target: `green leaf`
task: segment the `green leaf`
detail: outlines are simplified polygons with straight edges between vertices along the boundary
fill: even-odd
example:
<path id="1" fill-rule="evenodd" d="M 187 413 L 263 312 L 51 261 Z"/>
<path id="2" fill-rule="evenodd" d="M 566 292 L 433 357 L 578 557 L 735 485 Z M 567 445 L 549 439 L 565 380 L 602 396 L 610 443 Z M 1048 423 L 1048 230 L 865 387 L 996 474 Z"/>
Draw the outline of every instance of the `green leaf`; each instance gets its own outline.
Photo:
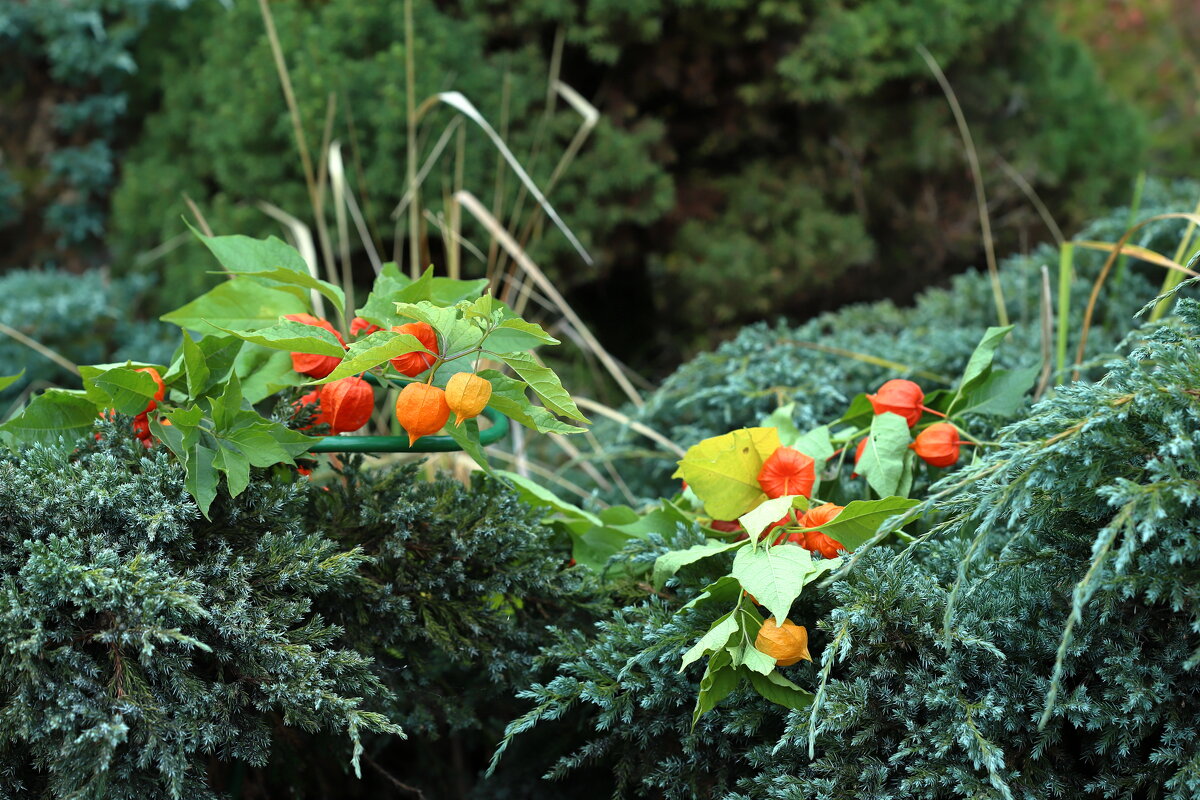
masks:
<path id="1" fill-rule="evenodd" d="M 829 427 L 823 425 L 806 432 L 796 439 L 791 446 L 802 453 L 814 459 L 818 475 L 825 463 L 833 454 L 835 450 L 831 441 Z"/>
<path id="2" fill-rule="evenodd" d="M 199 398 L 207 387 L 211 375 L 204 352 L 201 348 L 192 338 L 188 331 L 183 330 L 182 355 L 187 388 L 189 398 Z"/>
<path id="3" fill-rule="evenodd" d="M 652 582 L 656 590 L 661 588 L 667 579 L 675 575 L 680 568 L 706 558 L 723 553 L 741 546 L 743 542 L 716 542 L 710 540 L 702 545 L 696 545 L 684 550 L 667 552 L 656 559 L 653 570 Z"/>
<path id="4" fill-rule="evenodd" d="M 752 643 L 754 637 L 750 637 L 751 643 L 741 645 L 732 655 L 732 662 L 734 666 L 745 667 L 749 672 L 764 675 L 770 674 L 776 668 L 776 660 L 770 656 L 756 649 Z"/>
<path id="5" fill-rule="evenodd" d="M 991 366 L 996 352 L 1006 336 L 1012 331 L 1015 325 L 989 327 L 971 356 L 960 380 L 954 398 L 951 402 L 949 409 L 953 410 L 962 396 Z"/>
<path id="6" fill-rule="evenodd" d="M 1033 366 L 1014 370 L 994 370 L 981 380 L 976 382 L 962 397 L 961 407 L 955 412 L 956 416 L 968 414 L 993 415 L 1003 417 L 1007 417 L 1016 413 L 1025 401 L 1026 396 L 1037 380 L 1041 367 Z"/>
<path id="7" fill-rule="evenodd" d="M 208 519 L 211 505 L 216 495 L 219 476 L 213 464 L 215 453 L 212 449 L 202 444 L 197 444 L 188 450 L 184 462 L 186 472 L 185 487 L 195 500 L 203 515 Z"/>
<path id="8" fill-rule="evenodd" d="M 711 710 L 733 691 L 739 680 L 738 672 L 730 666 L 730 658 L 728 653 L 723 651 L 710 659 L 701 681 L 696 706 L 693 713 L 692 727 L 694 728 L 700 717 Z"/>
<path id="9" fill-rule="evenodd" d="M 608 561 L 614 555 L 619 552 L 635 537 L 610 526 L 596 526 L 576 525 L 569 528 L 582 527 L 579 531 L 572 530 L 572 556 L 577 564 L 585 566 L 598 574 L 608 572 L 608 577 L 616 577 L 624 573 L 622 569 L 608 570 Z"/>
<path id="10" fill-rule="evenodd" d="M 527 353 L 509 353 L 500 355 L 501 360 L 516 372 L 521 379 L 525 381 L 548 409 L 556 414 L 587 423 L 587 418 L 579 411 L 574 402 L 563 388 L 557 376 L 553 371 L 537 362 L 533 356 Z"/>
<path id="11" fill-rule="evenodd" d="M 831 424 L 837 426 L 849 426 L 856 429 L 860 429 L 869 425 L 874 415 L 874 409 L 865 393 L 860 393 L 854 397 L 842 417 Z"/>
<path id="12" fill-rule="evenodd" d="M 485 473 L 493 474 L 493 470 L 488 460 L 484 449 L 479 440 L 478 422 L 475 417 L 464 422 L 461 426 L 451 425 L 446 425 L 446 431 L 454 440 L 481 468 Z"/>
<path id="13" fill-rule="evenodd" d="M 585 428 L 578 427 L 560 421 L 544 408 L 532 404 L 525 393 L 529 385 L 495 370 L 482 370 L 477 374 L 492 383 L 492 396 L 487 404 L 515 422 L 542 433 L 556 433 L 567 434 L 583 432 Z"/>
<path id="14" fill-rule="evenodd" d="M 429 295 L 427 299 L 439 305 L 452 306 L 461 301 L 475 299 L 488 287 L 490 282 L 486 279 L 461 280 L 444 277 L 433 277 L 430 283 Z"/>
<path id="15" fill-rule="evenodd" d="M 209 237 L 192 229 L 194 234 L 201 240 L 228 272 L 267 280 L 317 291 L 332 302 L 337 309 L 345 309 L 345 298 L 341 288 L 312 276 L 306 263 L 298 251 L 274 236 L 261 240 L 239 235 Z"/>
<path id="16" fill-rule="evenodd" d="M 764 675 L 750 673 L 749 678 L 752 685 L 759 694 L 767 700 L 795 711 L 803 710 L 810 707 L 815 698 L 814 694 L 803 689 L 782 676 L 776 670 Z"/>
<path id="17" fill-rule="evenodd" d="M 485 347 L 496 353 L 509 353 L 519 351 L 526 351 L 542 345 L 558 345 L 560 341 L 549 335 L 538 325 L 519 318 L 511 318 L 503 321 L 485 338 Z"/>
<path id="18" fill-rule="evenodd" d="M 798 495 L 791 495 L 767 500 L 737 519 L 749 536 L 751 543 L 756 543 L 763 532 L 776 522 L 783 518 L 791 509 Z"/>
<path id="19" fill-rule="evenodd" d="M 399 294 L 404 288 L 412 284 L 412 280 L 400 273 L 396 263 L 390 262 L 383 266 L 364 305 L 355 311 L 357 315 L 386 330 L 400 324 L 404 321 L 396 314 L 395 305 L 400 299 Z"/>
<path id="20" fill-rule="evenodd" d="M 400 334 L 390 331 L 378 331 L 351 343 L 345 354 L 343 362 L 324 379 L 309 382 L 313 384 L 324 384 L 364 372 L 397 357 L 408 353 L 425 351 L 425 346 L 412 334 Z"/>
<path id="21" fill-rule="evenodd" d="M 246 347 L 246 343 L 236 337 L 223 335 L 205 335 L 194 343 L 200 352 L 209 376 L 201 383 L 201 388 L 190 399 L 198 399 L 217 386 L 222 386 L 229 376 L 234 371 L 243 351 Z M 177 351 L 171 366 L 162 377 L 167 384 L 175 384 L 180 376 L 185 376 L 187 369 L 183 344 Z M 261 352 L 272 352 L 261 348 L 252 348 Z M 201 372 L 194 373 L 198 378 Z M 187 393 L 192 394 L 190 386 Z"/>
<path id="22" fill-rule="evenodd" d="M 97 422 L 98 407 L 81 392 L 55 389 L 49 389 L 33 399 L 26 408 L 7 422 L 0 426 L 0 430 L 10 435 L 14 443 L 25 444 L 39 443 L 49 445 L 55 444 L 61 435 L 70 445 Z"/>
<path id="23" fill-rule="evenodd" d="M 234 443 L 246 456 L 252 467 L 265 468 L 281 463 L 292 464 L 295 456 L 306 453 L 319 439 L 290 429 L 283 425 L 263 418 L 253 411 L 243 409 L 233 420 L 230 428 L 217 431 L 217 436 L 226 441 Z"/>
<path id="24" fill-rule="evenodd" d="M 231 375 L 225 386 L 224 392 L 218 397 L 210 398 L 209 403 L 215 431 L 219 432 L 231 428 L 242 410 L 242 395 L 240 382 L 236 375 Z"/>
<path id="25" fill-rule="evenodd" d="M 15 375 L 10 376 L 0 377 L 0 392 L 11 386 L 23 378 L 25 371 L 23 368 L 20 372 Z"/>
<path id="26" fill-rule="evenodd" d="M 740 583 L 730 575 L 725 575 L 710 584 L 699 595 L 683 606 L 681 610 L 697 607 L 704 603 L 716 603 L 727 604 L 736 600 L 743 590 Z"/>
<path id="27" fill-rule="evenodd" d="M 763 463 L 780 445 L 778 434 L 775 428 L 747 428 L 706 439 L 689 448 L 673 477 L 682 477 L 704 504 L 706 513 L 713 518 L 723 520 L 737 519 L 767 498 L 756 480 Z"/>
<path id="28" fill-rule="evenodd" d="M 794 442 L 800 438 L 801 433 L 794 423 L 793 418 L 795 403 L 789 403 L 775 409 L 772 413 L 762 419 L 760 423 L 760 427 L 773 427 L 777 429 L 780 441 L 783 446 L 794 446 Z"/>
<path id="29" fill-rule="evenodd" d="M 227 485 L 231 497 L 236 498 L 249 484 L 249 461 L 245 454 L 235 446 L 227 442 L 220 442 L 213 463 L 215 468 L 225 473 Z"/>
<path id="30" fill-rule="evenodd" d="M 810 551 L 801 547 L 785 544 L 754 549 L 746 547 L 739 550 L 735 556 L 731 573 L 749 593 L 779 621 L 786 619 L 792 604 L 799 595 L 805 582 L 805 576 L 815 568 Z"/>
<path id="31" fill-rule="evenodd" d="M 847 551 L 852 551 L 875 536 L 882 524 L 891 517 L 901 514 L 919 504 L 918 500 L 895 496 L 878 500 L 862 501 L 852 501 L 831 521 L 822 525 L 818 528 L 805 528 L 801 530 L 820 530 L 846 547 Z M 757 592 L 750 591 L 757 596 Z"/>
<path id="32" fill-rule="evenodd" d="M 242 390 L 245 400 L 253 405 L 287 388 L 302 385 L 309 380 L 308 376 L 302 375 L 294 370 L 290 353 L 247 344 L 239 354 L 235 364 L 234 372 L 242 382 Z"/>
<path id="33" fill-rule="evenodd" d="M 345 355 L 345 349 L 334 334 L 320 327 L 290 320 L 286 320 L 267 327 L 251 331 L 241 331 L 232 329 L 218 328 L 231 336 L 271 349 L 336 357 L 340 358 Z"/>
<path id="34" fill-rule="evenodd" d="M 158 385 L 148 373 L 138 371 L 131 367 L 119 366 L 106 369 L 99 369 L 95 367 L 81 367 L 80 371 L 85 391 L 88 397 L 98 408 L 114 408 L 121 413 L 133 416 L 143 413 L 158 391 Z"/>
<path id="35" fill-rule="evenodd" d="M 989 327 L 971 356 L 960 380 L 960 387 L 968 386 L 987 369 L 992 365 L 995 353 L 1007 335 L 1014 329 L 1013 325 Z"/>
<path id="36" fill-rule="evenodd" d="M 186 462 L 187 452 L 199 440 L 199 426 L 203 418 L 203 412 L 198 406 L 193 407 L 175 409 L 162 415 L 157 415 L 150 419 L 150 429 L 153 435 L 167 446 L 180 462 Z M 159 421 L 160 416 L 170 421 L 170 426 Z"/>
<path id="37" fill-rule="evenodd" d="M 285 291 L 271 288 L 247 279 L 237 279 L 223 282 L 205 294 L 176 310 L 164 315 L 159 319 L 202 334 L 218 334 L 224 330 L 252 330 L 269 326 L 277 322 L 284 315 L 311 312 L 310 308 L 304 301 Z"/>
<path id="38" fill-rule="evenodd" d="M 739 631 L 739 624 L 733 613 L 729 612 L 716 620 L 709 629 L 697 643 L 684 654 L 679 672 L 681 672 L 708 653 L 723 650 Z"/>
<path id="39" fill-rule="evenodd" d="M 524 502 L 534 506 L 549 509 L 570 518 L 583 520 L 596 527 L 604 527 L 604 521 L 597 516 L 563 500 L 553 493 L 536 482 L 516 473 L 504 470 L 496 470 L 494 474 L 510 483 Z"/>
<path id="40" fill-rule="evenodd" d="M 906 453 L 912 440 L 910 430 L 904 418 L 891 412 L 885 412 L 872 418 L 868 442 L 855 469 L 879 495 L 885 497 L 896 494 L 903 478 Z"/>
<path id="41" fill-rule="evenodd" d="M 395 293 L 391 299 L 395 302 L 414 303 L 425 301 L 437 306 L 449 307 L 457 305 L 460 301 L 476 299 L 489 283 L 488 279 L 478 279 L 466 281 L 433 276 L 433 267 L 428 267 L 418 280 L 412 281 Z"/>

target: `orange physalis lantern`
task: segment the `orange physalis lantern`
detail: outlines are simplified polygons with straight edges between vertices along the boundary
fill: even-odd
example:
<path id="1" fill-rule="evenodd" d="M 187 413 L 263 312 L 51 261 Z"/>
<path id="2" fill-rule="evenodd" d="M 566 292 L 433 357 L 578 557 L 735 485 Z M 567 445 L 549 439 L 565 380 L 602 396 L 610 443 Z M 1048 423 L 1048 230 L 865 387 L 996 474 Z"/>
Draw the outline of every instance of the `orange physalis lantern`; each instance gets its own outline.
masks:
<path id="1" fill-rule="evenodd" d="M 456 416 L 456 426 L 460 426 L 463 421 L 479 415 L 488 404 L 492 391 L 492 385 L 488 380 L 472 373 L 460 372 L 452 376 L 447 383 L 445 390 L 448 404 Z"/>
<path id="2" fill-rule="evenodd" d="M 318 379 L 328 376 L 341 362 L 341 357 L 292 352 L 291 357 L 294 371 Z M 340 333 L 327 321 L 305 313 L 285 315 L 285 319 L 325 329 L 334 335 L 340 344 L 345 348 L 345 342 Z"/>
<path id="3" fill-rule="evenodd" d="M 802 495 L 807 497 L 811 491 L 815 481 L 815 463 L 812 458 L 793 448 L 781 446 L 772 453 L 763 464 L 758 475 L 758 482 L 763 491 L 772 499 L 788 495 Z"/>
<path id="4" fill-rule="evenodd" d="M 875 394 L 868 394 L 867 397 L 877 415 L 890 411 L 905 418 L 910 428 L 917 424 L 923 412 L 924 393 L 916 383 L 902 378 L 886 381 Z"/>
<path id="5" fill-rule="evenodd" d="M 410 446 L 422 436 L 437 433 L 448 421 L 450 412 L 445 393 L 441 388 L 421 383 L 410 383 L 400 392 L 395 408 L 398 421 L 409 435 Z"/>
<path id="6" fill-rule="evenodd" d="M 934 423 L 918 434 L 914 442 L 910 445 L 915 451 L 919 457 L 932 466 L 939 467 L 947 467 L 956 463 L 960 455 L 961 440 L 957 429 L 952 423 Z"/>
<path id="7" fill-rule="evenodd" d="M 755 649 L 775 659 L 777 666 L 790 666 L 802 660 L 812 661 L 808 648 L 808 635 L 805 627 L 796 625 L 789 620 L 785 620 L 781 626 L 777 625 L 774 616 L 767 618 L 763 623 L 754 644 Z"/>
<path id="8" fill-rule="evenodd" d="M 841 543 L 819 530 L 803 532 L 804 541 L 800 545 L 811 552 L 819 553 L 826 558 L 834 558 L 839 551 L 848 549 Z M 830 523 L 845 507 L 828 503 L 809 510 L 800 521 L 801 527 L 817 527 Z"/>
<path id="9" fill-rule="evenodd" d="M 342 433 L 355 431 L 367 424 L 374 410 L 374 394 L 369 384 L 360 377 L 350 376 L 325 385 L 320 392 L 321 413 L 318 421 L 328 423 L 332 434 Z"/>
<path id="10" fill-rule="evenodd" d="M 428 324 L 423 322 L 414 322 L 391 328 L 393 332 L 412 335 L 418 339 L 428 352 L 418 351 L 403 354 L 390 360 L 392 365 L 398 372 L 409 377 L 415 377 L 432 366 L 435 360 L 435 354 L 438 350 L 437 332 Z"/>

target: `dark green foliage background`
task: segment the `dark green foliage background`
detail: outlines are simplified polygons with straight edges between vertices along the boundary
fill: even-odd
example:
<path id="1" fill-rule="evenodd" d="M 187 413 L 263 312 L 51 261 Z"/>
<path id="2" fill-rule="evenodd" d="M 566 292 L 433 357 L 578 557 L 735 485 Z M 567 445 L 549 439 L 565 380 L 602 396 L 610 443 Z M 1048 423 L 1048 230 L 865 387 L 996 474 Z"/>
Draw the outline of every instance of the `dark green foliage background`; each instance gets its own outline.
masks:
<path id="1" fill-rule="evenodd" d="M 183 11 L 193 0 L 73 0 L 69 3 L 0 0 L 0 93 L 0 269 L 17 264 L 40 263 L 43 259 L 77 268 L 96 264 L 104 256 L 100 247 L 107 225 L 109 195 L 117 179 L 121 150 L 130 138 L 129 112 L 131 82 L 140 79 L 132 50 L 156 12 L 166 10 Z"/>
<path id="2" fill-rule="evenodd" d="M 1082 47 L 1058 34 L 1039 0 L 973 2 L 876 0 L 849 6 L 806 0 L 775 3 L 660 0 L 638 3 L 462 0 L 444 4 L 416 3 L 417 94 L 462 90 L 498 128 L 508 95 L 507 131 L 514 150 L 543 186 L 580 119 L 561 102 L 546 126 L 541 113 L 555 35 L 564 32 L 562 78 L 598 106 L 602 122 L 550 197 L 599 261 L 587 269 L 553 229 L 531 251 L 619 354 L 654 370 L 670 367 L 682 353 L 767 313 L 807 313 L 886 294 L 899 299 L 979 257 L 977 211 L 959 136 L 944 98 L 915 49 L 922 42 L 936 55 L 956 88 L 978 144 L 1002 249 L 1046 232 L 1002 168 L 1002 157 L 1030 180 L 1065 226 L 1127 196 L 1146 141 L 1139 113 L 1109 96 Z M 279 233 L 279 226 L 255 205 L 264 200 L 307 220 L 311 206 L 256 1 L 135 0 L 82 6 L 71 17 L 9 0 L 1 7 L 21 36 L 18 91 L 65 97 L 44 125 L 70 128 L 0 167 L 0 221 L 46 217 L 96 257 L 111 192 L 108 245 L 118 270 L 165 270 L 158 305 L 177 305 L 208 281 L 209 264 L 195 244 L 181 239 L 184 192 L 195 200 L 218 232 Z M 343 144 L 348 172 L 380 249 L 390 255 L 394 228 L 389 213 L 402 193 L 405 150 L 403 15 L 393 2 L 282 0 L 272 5 L 311 149 L 319 148 L 329 93 L 339 97 L 332 134 Z M 476 129 L 466 135 L 465 186 L 491 203 L 497 154 Z M 34 264 L 55 246 L 14 221 L 3 261 Z M 85 53 L 86 22 L 106 32 L 104 58 L 68 59 L 63 53 Z M 435 206 L 452 179 L 452 147 L 427 184 Z M 427 154 L 451 113 L 433 111 L 420 149 Z M 622 325 L 610 311 L 614 302 L 643 319 L 641 326 Z M 518 184 L 509 173 L 502 196 L 506 215 L 513 211 Z M 134 258 L 166 241 L 174 247 L 148 266 Z M 431 260 L 442 266 L 439 237 L 433 231 Z M 468 237 L 485 242 L 482 230 L 467 220 Z M 532 157 L 535 137 L 544 126 L 539 156 Z"/>

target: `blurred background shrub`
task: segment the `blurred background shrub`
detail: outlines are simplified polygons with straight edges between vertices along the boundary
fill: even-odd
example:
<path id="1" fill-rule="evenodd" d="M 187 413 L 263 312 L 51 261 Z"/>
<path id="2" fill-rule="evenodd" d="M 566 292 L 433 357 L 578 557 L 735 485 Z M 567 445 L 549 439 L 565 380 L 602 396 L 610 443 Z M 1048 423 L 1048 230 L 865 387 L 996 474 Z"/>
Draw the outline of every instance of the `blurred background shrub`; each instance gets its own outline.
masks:
<path id="1" fill-rule="evenodd" d="M 131 83 L 138 80 L 153 80 L 153 76 L 140 75 L 131 50 L 157 9 L 184 11 L 193 0 L 74 0 L 67 2 L 0 0 L 0 127 L 0 268 L 48 260 L 77 269 L 102 262 L 109 198 L 119 170 L 119 153 L 131 136 L 128 112 Z"/>
<path id="2" fill-rule="evenodd" d="M 1122 98 L 1139 106 L 1149 118 L 1150 168 L 1170 175 L 1194 175 L 1200 152 L 1200 138 L 1194 134 L 1200 122 L 1200 5 L 1190 0 L 1107 0 L 1091 2 L 1073 1 L 1053 3 L 1061 28 L 1087 41 L 1106 83 Z"/>
<path id="3" fill-rule="evenodd" d="M 77 365 L 129 360 L 166 364 L 178 341 L 177 329 L 164 323 L 136 319 L 133 313 L 145 296 L 152 282 L 145 275 L 112 279 L 102 270 L 92 270 L 76 275 L 53 267 L 40 270 L 16 270 L 0 275 L 0 322 L 54 351 Z M 60 365 L 9 336 L 0 336 L 0 375 L 12 375 L 24 370 L 24 379 L 0 393 L 0 418 L 8 410 L 5 404 L 14 402 L 19 394 L 28 387 L 41 388 L 48 384 L 76 387 L 79 381 Z"/>
<path id="4" fill-rule="evenodd" d="M 824 3 L 811 0 L 776 3 L 649 0 L 639 3 L 463 0 L 415 6 L 416 98 L 451 89 L 463 92 L 506 137 L 538 183 L 545 186 L 581 119 L 560 96 L 547 113 L 547 80 L 559 78 L 597 106 L 601 121 L 549 196 L 598 261 L 588 269 L 555 230 L 530 237 L 530 251 L 617 354 L 652 372 L 669 369 L 685 354 L 767 314 L 802 315 L 884 295 L 903 302 L 920 288 L 980 260 L 981 244 L 973 189 L 952 112 L 916 45 L 926 45 L 947 72 L 975 135 L 1001 250 L 1046 237 L 1045 228 L 1009 173 L 1025 177 L 1066 228 L 1130 194 L 1131 178 L 1145 161 L 1146 125 L 1136 97 L 1112 95 L 1082 43 L 1059 33 L 1043 0 Z M 220 232 L 279 233 L 281 227 L 256 205 L 264 201 L 311 223 L 302 167 L 256 1 L 137 0 L 52 4 L 0 0 L 0 36 L 17 56 L 5 59 L 0 211 L 0 264 L 67 263 L 74 269 L 109 259 L 116 271 L 163 273 L 152 307 L 163 311 L 214 278 L 182 225 L 186 194 Z M 314 161 L 328 120 L 375 245 L 386 258 L 396 251 L 391 211 L 403 193 L 406 145 L 404 16 L 397 4 L 370 0 L 276 0 L 271 7 Z M 477 128 L 464 124 L 462 184 L 521 227 L 533 204 L 519 198 L 518 183 Z M 425 197 L 434 214 L 455 182 L 454 137 L 426 180 Z M 421 128 L 420 157 L 430 154 L 452 114 L 437 108 Z M 439 235 L 430 222 L 430 260 L 444 267 Z M 488 238 L 467 219 L 464 234 L 482 245 Z"/>

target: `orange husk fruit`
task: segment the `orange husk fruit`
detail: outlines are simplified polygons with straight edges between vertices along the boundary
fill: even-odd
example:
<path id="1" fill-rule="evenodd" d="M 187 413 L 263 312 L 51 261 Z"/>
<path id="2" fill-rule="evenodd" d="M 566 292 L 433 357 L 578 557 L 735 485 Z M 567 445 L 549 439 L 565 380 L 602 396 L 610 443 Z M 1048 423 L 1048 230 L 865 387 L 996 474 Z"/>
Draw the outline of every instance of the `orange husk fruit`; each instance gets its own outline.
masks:
<path id="1" fill-rule="evenodd" d="M 327 377 L 342 361 L 341 357 L 296 352 L 292 352 L 291 357 L 294 370 L 299 373 L 316 379 Z M 325 329 L 334 335 L 340 344 L 345 347 L 344 339 L 338 331 L 327 321 L 306 313 L 285 315 L 285 319 Z"/>
<path id="2" fill-rule="evenodd" d="M 815 482 L 815 463 L 812 458 L 793 448 L 781 446 L 768 457 L 761 467 L 757 480 L 763 491 L 772 499 L 788 495 L 809 495 Z"/>
<path id="3" fill-rule="evenodd" d="M 910 446 L 922 460 L 934 467 L 949 467 L 958 461 L 962 442 L 956 427 L 950 423 L 935 423 L 919 433 Z"/>
<path id="4" fill-rule="evenodd" d="M 308 405 L 319 404 L 321 397 L 321 387 L 318 387 L 300 397 L 295 404 L 297 408 Z M 317 412 L 312 418 L 312 423 L 301 430 L 307 430 L 316 425 L 328 424 L 328 420 L 325 418 L 323 406 L 319 406 Z"/>
<path id="5" fill-rule="evenodd" d="M 392 359 L 390 363 L 398 372 L 409 377 L 415 377 L 432 366 L 436 358 L 435 354 L 438 350 L 437 332 L 428 324 L 423 322 L 414 322 L 391 328 L 393 332 L 412 335 L 418 339 L 428 352 L 418 351 L 403 354 Z"/>
<path id="6" fill-rule="evenodd" d="M 149 425 L 149 421 L 147 413 L 136 415 L 132 422 L 132 428 L 136 437 L 144 446 L 148 448 L 152 446 L 152 436 Z"/>
<path id="7" fill-rule="evenodd" d="M 802 660 L 812 661 L 808 648 L 808 635 L 805 627 L 796 625 L 789 620 L 785 620 L 781 627 L 777 625 L 773 615 L 764 621 L 755 640 L 754 647 L 761 652 L 775 659 L 777 666 L 790 666 Z"/>
<path id="8" fill-rule="evenodd" d="M 451 410 L 456 416 L 456 427 L 461 425 L 463 421 L 478 416 L 488 404 L 492 391 L 492 385 L 488 380 L 472 373 L 460 372 L 453 375 L 447 383 L 445 390 L 447 402 Z"/>
<path id="9" fill-rule="evenodd" d="M 350 326 L 350 335 L 355 337 L 360 336 L 365 336 L 382 330 L 382 328 L 361 317 L 354 317 Z"/>
<path id="10" fill-rule="evenodd" d="M 366 425 L 374 411 L 374 394 L 368 382 L 357 376 L 351 376 L 329 383 L 322 387 L 319 397 L 321 406 L 320 421 L 328 423 L 332 434 L 352 432 Z"/>
<path id="11" fill-rule="evenodd" d="M 902 379 L 894 379 L 884 383 L 875 394 L 866 395 L 872 406 L 876 415 L 889 412 L 903 416 L 910 428 L 916 425 L 922 416 L 924 397 L 923 390 L 914 382 Z"/>
<path id="12" fill-rule="evenodd" d="M 147 414 L 157 408 L 157 404 L 162 401 L 165 395 L 165 385 L 163 380 L 157 369 L 150 367 L 137 369 L 136 371 L 149 374 L 155 382 L 157 386 L 155 394 L 152 400 L 148 401 L 148 406 L 144 409 L 143 414 Z"/>
<path id="13" fill-rule="evenodd" d="M 826 558 L 834 558 L 839 551 L 847 549 L 842 543 L 817 530 L 803 532 L 803 541 L 798 543 L 811 552 L 819 553 Z M 800 523 L 802 527 L 817 527 L 827 524 L 837 517 L 844 507 L 827 503 L 809 510 L 801 519 Z"/>
<path id="14" fill-rule="evenodd" d="M 421 383 L 410 383 L 400 392 L 395 408 L 397 419 L 409 435 L 410 446 L 423 436 L 435 433 L 445 426 L 449 418 L 450 410 L 445 393 L 441 388 Z"/>

